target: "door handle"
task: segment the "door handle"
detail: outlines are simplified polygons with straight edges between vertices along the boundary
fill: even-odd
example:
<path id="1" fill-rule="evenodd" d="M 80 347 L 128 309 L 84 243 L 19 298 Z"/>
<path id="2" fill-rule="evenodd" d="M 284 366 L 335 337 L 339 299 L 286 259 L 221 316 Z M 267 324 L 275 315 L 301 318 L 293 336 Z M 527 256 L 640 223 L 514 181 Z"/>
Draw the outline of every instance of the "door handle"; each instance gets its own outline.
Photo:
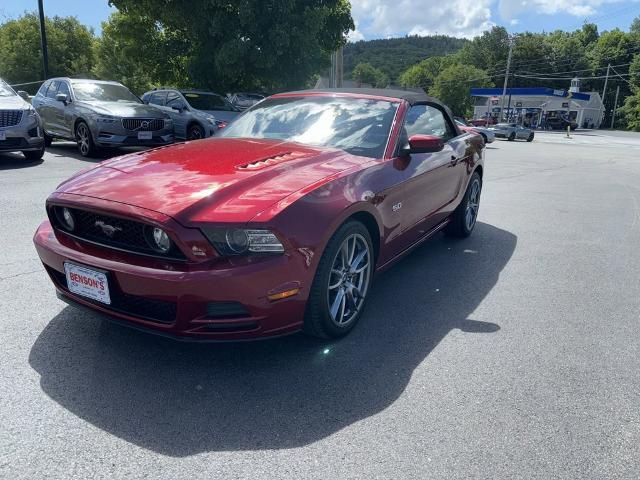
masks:
<path id="1" fill-rule="evenodd" d="M 450 164 L 451 166 L 455 166 L 458 162 L 459 158 L 452 154 Z"/>

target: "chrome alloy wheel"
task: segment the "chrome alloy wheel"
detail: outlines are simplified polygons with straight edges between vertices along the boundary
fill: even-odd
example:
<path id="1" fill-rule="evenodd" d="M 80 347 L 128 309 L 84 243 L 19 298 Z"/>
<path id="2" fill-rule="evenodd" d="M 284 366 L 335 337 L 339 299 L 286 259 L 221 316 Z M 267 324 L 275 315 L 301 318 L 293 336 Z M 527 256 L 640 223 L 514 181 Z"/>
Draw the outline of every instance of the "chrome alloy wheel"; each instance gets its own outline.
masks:
<path id="1" fill-rule="evenodd" d="M 350 323 L 355 318 L 362 307 L 368 290 L 372 264 L 372 255 L 366 239 L 360 233 L 354 233 L 345 238 L 334 259 L 332 264 L 327 292 L 327 303 L 331 319 L 337 325 L 343 327 Z"/>
<path id="2" fill-rule="evenodd" d="M 80 151 L 83 156 L 87 156 L 90 151 L 90 133 L 88 128 L 85 123 L 81 123 L 77 129 L 77 140 Z"/>
<path id="3" fill-rule="evenodd" d="M 471 186 L 469 194 L 466 208 L 465 213 L 465 226 L 470 232 L 473 228 L 477 219 L 479 208 L 481 185 L 479 179 L 475 178 Z"/>

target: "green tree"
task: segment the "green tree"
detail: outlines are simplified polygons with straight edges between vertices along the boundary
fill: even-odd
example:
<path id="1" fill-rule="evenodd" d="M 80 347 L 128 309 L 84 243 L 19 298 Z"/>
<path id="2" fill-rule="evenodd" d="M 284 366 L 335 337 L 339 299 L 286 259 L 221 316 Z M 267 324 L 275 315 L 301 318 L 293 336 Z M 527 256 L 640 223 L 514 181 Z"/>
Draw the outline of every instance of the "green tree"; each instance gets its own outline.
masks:
<path id="1" fill-rule="evenodd" d="M 328 66 L 330 53 L 345 43 L 348 31 L 354 28 L 348 0 L 299 0 L 277 1 L 251 0 L 228 0 L 224 2 L 208 0 L 194 0 L 187 2 L 180 0 L 110 0 L 122 13 L 147 17 L 158 24 L 160 30 L 183 36 L 190 46 L 189 54 L 185 61 L 185 69 L 194 85 L 222 91 L 240 88 L 263 88 L 269 90 L 294 88 L 303 84 L 315 73 Z"/>
<path id="2" fill-rule="evenodd" d="M 380 70 L 367 63 L 360 63 L 354 67 L 352 74 L 352 78 L 360 84 L 368 84 L 375 87 L 384 88 L 388 83 L 388 77 Z"/>
<path id="3" fill-rule="evenodd" d="M 186 67 L 190 52 L 190 46 L 178 32 L 161 29 L 151 17 L 117 12 L 110 16 L 109 20 L 102 23 L 102 37 L 97 44 L 97 62 L 94 72 L 100 78 L 120 81 L 137 93 L 140 94 L 154 86 L 166 85 L 179 86 L 188 86 Z"/>
<path id="4" fill-rule="evenodd" d="M 443 70 L 455 63 L 455 57 L 451 55 L 447 56 L 437 56 L 428 58 L 415 65 L 412 66 L 403 72 L 399 79 L 399 83 L 404 87 L 418 87 L 427 91 L 433 85 L 434 81 Z"/>
<path id="5" fill-rule="evenodd" d="M 43 79 L 43 72 L 40 42 L 39 20 L 35 13 L 27 13 L 16 19 L 7 21 L 0 26 L 0 76 L 11 83 L 33 82 Z M 47 33 L 50 76 L 88 75 L 92 69 L 94 64 L 94 53 L 93 48 L 95 40 L 92 30 L 83 25 L 74 17 L 56 17 L 46 18 L 45 22 Z"/>
<path id="6" fill-rule="evenodd" d="M 627 97 L 622 108 L 619 110 L 619 114 L 625 122 L 627 129 L 640 132 L 640 89 L 637 89 L 634 94 Z"/>
<path id="7" fill-rule="evenodd" d="M 433 85 L 429 90 L 429 94 L 439 99 L 450 107 L 454 114 L 461 116 L 466 116 L 471 113 L 473 105 L 469 91 L 472 86 L 479 87 L 489 87 L 494 85 L 485 71 L 469 65 L 456 64 L 448 67 L 441 72 L 436 78 Z"/>

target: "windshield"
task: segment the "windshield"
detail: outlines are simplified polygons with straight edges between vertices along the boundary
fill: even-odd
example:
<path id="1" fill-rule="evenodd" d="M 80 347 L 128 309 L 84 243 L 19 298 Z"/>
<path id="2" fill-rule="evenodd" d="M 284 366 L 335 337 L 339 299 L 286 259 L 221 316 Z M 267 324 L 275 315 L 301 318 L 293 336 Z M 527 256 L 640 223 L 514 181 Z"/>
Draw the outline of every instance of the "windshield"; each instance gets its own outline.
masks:
<path id="1" fill-rule="evenodd" d="M 223 137 L 266 138 L 297 142 L 317 146 L 327 146 L 341 149 L 353 154 L 375 158 L 382 158 L 388 139 L 392 122 L 399 104 L 395 102 L 358 98 L 313 97 L 290 97 L 286 98 L 270 98 L 255 106 L 228 126 L 223 133 Z"/>
<path id="2" fill-rule="evenodd" d="M 141 103 L 140 99 L 136 96 L 124 86 L 119 84 L 102 83 L 94 82 L 73 82 L 73 88 L 76 99 L 82 101 L 99 101 L 118 102 Z"/>
<path id="3" fill-rule="evenodd" d="M 222 96 L 216 94 L 200 93 L 182 93 L 187 100 L 190 106 L 198 110 L 236 111 L 232 104 Z"/>
<path id="4" fill-rule="evenodd" d="M 15 96 L 16 94 L 10 86 L 4 81 L 0 79 L 0 97 Z"/>

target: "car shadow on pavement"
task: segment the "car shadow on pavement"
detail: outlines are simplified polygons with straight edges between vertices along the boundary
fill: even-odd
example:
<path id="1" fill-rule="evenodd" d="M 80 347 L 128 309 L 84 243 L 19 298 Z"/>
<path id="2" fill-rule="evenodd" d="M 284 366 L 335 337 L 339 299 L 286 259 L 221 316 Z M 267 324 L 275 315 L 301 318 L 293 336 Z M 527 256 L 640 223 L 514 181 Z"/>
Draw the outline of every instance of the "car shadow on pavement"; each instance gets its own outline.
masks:
<path id="1" fill-rule="evenodd" d="M 471 238 L 460 242 L 438 235 L 376 280 L 366 312 L 357 328 L 342 341 L 320 341 L 298 335 L 266 341 L 235 344 L 193 344 L 176 342 L 115 325 L 94 315 L 68 306 L 52 319 L 31 348 L 29 363 L 39 373 L 42 390 L 60 405 L 96 427 L 136 445 L 166 455 L 180 457 L 204 452 L 292 448 L 310 444 L 389 407 L 400 397 L 410 381 L 413 372 L 453 329 L 480 334 L 499 332 L 499 325 L 467 318 L 495 286 L 504 267 L 509 262 L 518 240 L 514 234 L 480 222 Z"/>
<path id="2" fill-rule="evenodd" d="M 43 163 L 42 159 L 34 161 L 29 160 L 24 157 L 21 153 L 0 153 L 0 170 L 7 170 L 27 168 L 34 167 L 39 165 Z"/>
<path id="3" fill-rule="evenodd" d="M 145 150 L 145 147 L 104 148 L 97 151 L 95 155 L 91 157 L 83 157 L 78 150 L 77 144 L 70 141 L 61 142 L 59 141 L 54 141 L 46 150 L 47 152 L 55 156 L 65 158 L 72 158 L 78 160 L 95 163 L 115 157 L 138 151 Z"/>

